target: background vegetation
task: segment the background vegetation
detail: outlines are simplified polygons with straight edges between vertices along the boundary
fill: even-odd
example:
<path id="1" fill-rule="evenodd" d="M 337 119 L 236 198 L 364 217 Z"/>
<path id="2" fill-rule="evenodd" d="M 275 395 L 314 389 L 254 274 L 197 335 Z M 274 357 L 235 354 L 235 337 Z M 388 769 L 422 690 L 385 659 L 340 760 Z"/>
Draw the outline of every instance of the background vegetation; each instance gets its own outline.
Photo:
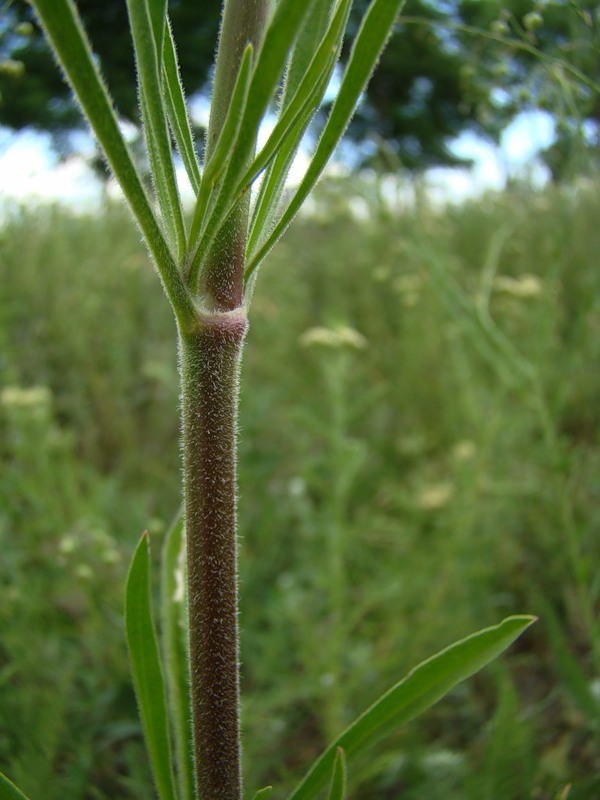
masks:
<path id="1" fill-rule="evenodd" d="M 541 155 L 557 182 L 584 173 L 592 162 L 598 167 L 600 120 L 597 78 L 600 68 L 600 0 L 405 0 L 399 21 L 348 131 L 348 138 L 360 147 L 354 158 L 393 173 L 399 160 L 404 168 L 418 172 L 433 166 L 460 166 L 464 161 L 452 149 L 453 140 L 467 131 L 498 145 L 505 127 L 521 112 L 544 109 L 556 124 L 554 141 Z M 62 81 L 27 0 L 7 0 L 0 18 L 0 105 L 3 126 L 14 131 L 37 130 L 49 133 L 57 152 L 64 156 L 81 149 L 81 138 L 73 135 L 86 127 L 66 84 Z M 130 35 L 125 4 L 119 0 L 75 0 L 121 118 L 140 128 Z M 197 99 L 208 94 L 222 0 L 203 0 L 201 12 L 195 5 L 181 0 L 169 0 L 169 12 L 179 52 L 186 95 Z M 346 60 L 369 0 L 355 0 L 342 60 Z M 95 166 L 106 175 L 103 159 L 95 158 Z M 200 114 L 195 120 L 200 129 L 204 123 Z"/>
<path id="2" fill-rule="evenodd" d="M 284 789 L 339 728 L 412 664 L 457 638 L 515 611 L 539 614 L 540 622 L 504 657 L 378 751 L 355 778 L 378 778 L 368 800 L 508 800 L 564 798 L 590 800 L 600 794 L 600 639 L 597 628 L 600 550 L 600 372 L 600 190 L 590 183 L 535 192 L 524 186 L 445 210 L 384 195 L 380 182 L 366 178 L 326 182 L 264 269 L 255 293 L 243 375 L 240 482 L 244 716 L 247 777 L 257 786 L 270 782 Z M 0 457 L 2 461 L 0 488 L 0 767 L 34 798 L 73 800 L 151 796 L 150 780 L 128 674 L 121 610 L 125 569 L 141 529 L 151 529 L 155 553 L 179 502 L 176 360 L 171 317 L 132 225 L 120 207 L 110 207 L 93 217 L 47 208 L 9 211 L 0 233 Z M 367 800 L 356 779 L 355 800 Z"/>

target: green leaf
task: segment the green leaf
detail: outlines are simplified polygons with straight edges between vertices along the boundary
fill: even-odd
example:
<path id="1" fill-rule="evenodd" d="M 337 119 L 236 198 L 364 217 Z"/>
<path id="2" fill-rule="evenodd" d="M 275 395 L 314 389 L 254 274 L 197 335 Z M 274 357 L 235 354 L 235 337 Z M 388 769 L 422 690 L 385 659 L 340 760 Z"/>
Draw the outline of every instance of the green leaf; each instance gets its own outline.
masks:
<path id="1" fill-rule="evenodd" d="M 343 748 L 348 759 L 366 749 L 381 738 L 420 714 L 444 696 L 458 683 L 471 676 L 499 655 L 535 621 L 535 617 L 520 615 L 507 618 L 498 625 L 480 631 L 450 646 L 422 663 L 379 699 L 336 739 L 312 766 L 306 776 L 290 796 L 289 800 L 312 800 L 325 785 L 332 771 L 339 746 Z"/>
<path id="2" fill-rule="evenodd" d="M 367 84 L 390 34 L 404 0 L 373 0 L 364 17 L 358 33 L 336 98 L 320 138 L 306 174 L 292 198 L 282 217 L 263 246 L 250 262 L 246 270 L 246 277 L 256 268 L 281 236 L 302 205 L 308 194 L 315 184 L 344 133 L 359 99 Z"/>
<path id="3" fill-rule="evenodd" d="M 225 168 L 237 141 L 243 116 L 248 100 L 253 54 L 253 48 L 250 43 L 245 49 L 231 97 L 228 110 L 216 144 L 208 161 L 205 165 L 200 188 L 196 202 L 189 236 L 190 250 L 196 246 L 201 232 L 201 228 L 212 191 L 217 180 Z M 192 270 L 189 282 L 193 285 L 195 274 Z"/>
<path id="4" fill-rule="evenodd" d="M 267 800 L 268 797 L 270 797 L 272 790 L 272 786 L 268 786 L 256 792 L 252 800 Z"/>
<path id="5" fill-rule="evenodd" d="M 338 747 L 336 752 L 330 789 L 328 800 L 344 800 L 347 782 L 345 754 L 343 748 Z"/>
<path id="6" fill-rule="evenodd" d="M 295 126 L 289 133 L 288 137 L 279 147 L 276 156 L 265 173 L 258 192 L 252 215 L 247 246 L 247 258 L 251 258 L 263 242 L 269 235 L 272 228 L 271 221 L 278 209 L 281 197 L 285 189 L 286 181 L 299 147 L 302 137 L 314 115 L 314 109 L 308 108 L 304 114 L 297 121 Z M 246 286 L 250 285 L 246 279 Z"/>
<path id="7" fill-rule="evenodd" d="M 138 80 L 139 100 L 153 179 L 160 207 L 172 244 L 176 251 L 178 259 L 182 259 L 185 248 L 185 230 L 182 208 L 178 190 L 171 144 L 162 89 L 162 45 L 159 54 L 155 37 L 162 36 L 158 28 L 165 25 L 150 17 L 149 0 L 126 0 L 136 59 Z M 158 16 L 157 3 L 153 1 L 154 17 Z"/>
<path id="8" fill-rule="evenodd" d="M 288 62 L 285 79 L 285 83 L 281 100 L 281 106 L 284 110 L 303 80 L 314 55 L 325 37 L 332 15 L 332 9 L 340 5 L 336 0 L 318 0 L 311 12 L 305 19 Z"/>
<path id="9" fill-rule="evenodd" d="M 250 42 L 245 49 L 240 64 L 239 71 L 232 94 L 229 108 L 216 143 L 204 168 L 203 180 L 212 187 L 225 168 L 230 154 L 235 149 L 244 114 L 246 110 L 250 85 L 254 52 L 253 46 Z"/>
<path id="10" fill-rule="evenodd" d="M 147 0 L 148 10 L 150 20 L 152 27 L 159 68 L 162 66 L 163 46 L 165 32 L 167 12 L 168 0 Z"/>
<path id="11" fill-rule="evenodd" d="M 153 211 L 139 174 L 120 130 L 113 108 L 113 102 L 101 77 L 75 6 L 72 0 L 31 0 L 46 35 L 109 164 L 122 189 L 148 245 L 168 296 L 180 322 L 184 324 L 193 318 L 194 310 L 169 246 L 164 237 Z"/>
<path id="12" fill-rule="evenodd" d="M 244 168 L 254 147 L 258 130 L 270 103 L 283 79 L 286 62 L 291 49 L 301 30 L 304 22 L 311 13 L 316 0 L 306 0 L 302 3 L 295 0 L 280 0 L 267 30 L 261 47 L 258 53 L 249 94 L 249 99 L 242 124 L 242 134 L 235 162 Z"/>
<path id="13" fill-rule="evenodd" d="M 282 113 L 268 140 L 255 159 L 242 181 L 242 186 L 249 185 L 270 160 L 269 172 L 264 177 L 254 209 L 247 250 L 249 256 L 253 254 L 271 230 L 271 219 L 284 189 L 288 173 L 305 132 L 321 102 L 338 58 L 351 6 L 351 0 L 341 0 L 327 29 L 293 94 L 287 95 Z M 286 89 L 291 88 L 288 82 Z"/>
<path id="14" fill-rule="evenodd" d="M 162 639 L 165 663 L 175 749 L 180 800 L 194 800 L 194 772 L 192 754 L 192 731 L 189 668 L 187 641 L 187 606 L 185 594 L 185 542 L 183 517 L 181 511 L 168 531 L 163 548 L 161 563 L 161 603 Z"/>
<path id="15" fill-rule="evenodd" d="M 167 17 L 166 34 L 164 38 L 163 55 L 163 84 L 169 120 L 175 141 L 189 180 L 195 193 L 199 192 L 200 182 L 200 171 L 184 92 L 180 74 L 175 45 L 170 24 Z"/>
<path id="16" fill-rule="evenodd" d="M 165 689 L 157 641 L 152 618 L 150 591 L 149 538 L 146 532 L 142 537 L 134 555 L 127 580 L 125 614 L 126 630 L 134 685 L 144 734 L 156 787 L 161 800 L 175 800 L 176 796 L 172 766 Z"/>
<path id="17" fill-rule="evenodd" d="M 16 787 L 4 774 L 0 772 L 0 800 L 28 800 L 27 796 Z"/>

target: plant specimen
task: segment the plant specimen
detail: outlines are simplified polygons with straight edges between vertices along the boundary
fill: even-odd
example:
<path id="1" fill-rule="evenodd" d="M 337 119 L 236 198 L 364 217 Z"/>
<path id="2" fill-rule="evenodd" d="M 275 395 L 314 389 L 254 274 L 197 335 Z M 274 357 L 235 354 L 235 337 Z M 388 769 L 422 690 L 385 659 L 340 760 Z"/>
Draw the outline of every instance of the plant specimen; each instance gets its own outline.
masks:
<path id="1" fill-rule="evenodd" d="M 148 540 L 143 536 L 132 562 L 127 588 L 126 623 L 135 687 L 156 787 L 161 800 L 241 800 L 243 789 L 240 739 L 236 540 L 236 432 L 238 377 L 251 295 L 258 268 L 297 213 L 342 136 L 399 13 L 402 0 L 373 0 L 365 13 L 334 100 L 303 179 L 288 198 L 285 181 L 304 134 L 320 106 L 338 59 L 351 8 L 351 0 L 225 0 L 216 60 L 210 117 L 202 162 L 197 157 L 168 17 L 167 0 L 127 0 L 137 71 L 140 109 L 153 188 L 147 189 L 130 154 L 73 0 L 32 0 L 38 17 L 140 228 L 176 319 L 179 352 L 184 490 L 183 521 L 173 525 L 164 553 L 162 649 L 158 644 L 151 615 Z M 507 647 L 533 620 L 519 615 L 461 641 L 420 665 L 343 732 L 314 764 L 289 800 L 316 798 L 329 782 L 331 800 L 345 796 L 346 759 L 428 706 Z M 187 220 L 177 185 L 174 142 L 196 197 L 191 218 Z M 186 603 L 174 589 L 180 551 L 186 546 Z M 264 145 L 258 146 L 259 129 L 276 102 L 277 119 Z M 0 799 L 23 797 L 7 778 L 1 778 Z M 187 604 L 187 641 L 181 642 L 180 611 Z M 267 788 L 254 797 L 267 797 Z"/>

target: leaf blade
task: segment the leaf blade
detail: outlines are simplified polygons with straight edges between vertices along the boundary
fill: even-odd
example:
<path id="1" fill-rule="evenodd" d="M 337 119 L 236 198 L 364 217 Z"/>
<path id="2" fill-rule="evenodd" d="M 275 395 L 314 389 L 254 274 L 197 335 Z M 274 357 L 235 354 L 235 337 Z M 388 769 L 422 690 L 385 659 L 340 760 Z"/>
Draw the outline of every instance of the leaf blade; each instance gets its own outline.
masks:
<path id="1" fill-rule="evenodd" d="M 29 800 L 29 798 L 14 784 L 2 773 L 0 771 L 0 800 Z"/>
<path id="2" fill-rule="evenodd" d="M 382 696 L 339 736 L 312 766 L 297 788 L 293 791 L 288 800 L 312 800 L 325 784 L 331 772 L 338 746 L 343 748 L 348 759 L 358 752 L 365 749 L 397 727 L 413 718 L 439 700 L 458 683 L 469 677 L 499 655 L 535 621 L 534 617 L 522 615 L 507 618 L 497 625 L 477 632 L 451 645 L 417 666 L 403 679 Z"/>
<path id="3" fill-rule="evenodd" d="M 339 55 L 351 6 L 351 0 L 341 0 L 336 9 L 327 29 L 294 92 L 286 95 L 279 120 L 266 143 L 259 153 L 242 181 L 242 185 L 251 182 L 270 160 L 269 166 L 260 189 L 253 214 L 247 252 L 252 257 L 261 242 L 261 231 L 270 229 L 270 218 L 280 199 L 290 167 L 299 148 L 302 137 L 322 100 Z M 292 83 L 285 86 L 291 90 Z"/>
<path id="4" fill-rule="evenodd" d="M 156 787 L 161 800 L 176 800 L 176 795 L 172 765 L 165 688 L 158 645 L 152 617 L 150 594 L 149 540 L 147 532 L 141 538 L 134 555 L 128 575 L 126 589 L 125 618 L 126 630 L 133 681 L 145 739 Z"/>
<path id="5" fill-rule="evenodd" d="M 347 780 L 347 773 L 345 753 L 342 747 L 338 747 L 336 753 L 328 800 L 343 800 L 346 794 Z"/>
<path id="6" fill-rule="evenodd" d="M 373 0 L 363 19 L 361 26 L 355 40 L 338 93 L 305 176 L 297 189 L 286 210 L 263 246 L 250 262 L 246 270 L 246 279 L 250 276 L 277 241 L 295 216 L 326 165 L 333 151 L 343 136 L 361 94 L 364 90 L 386 43 L 404 0 Z"/>
<path id="7" fill-rule="evenodd" d="M 172 151 L 162 90 L 162 39 L 164 35 L 164 22 L 156 19 L 161 7 L 161 0 L 152 0 L 152 14 L 148 0 L 126 0 L 137 66 L 139 101 L 152 174 L 160 206 L 171 241 L 179 259 L 183 256 L 185 249 L 185 229 L 182 206 L 178 190 Z M 159 36 L 161 40 L 160 55 L 157 46 Z"/>
<path id="8" fill-rule="evenodd" d="M 185 584 L 185 538 L 183 514 L 180 512 L 167 533 L 163 548 L 161 562 L 161 609 L 163 650 L 166 667 L 166 681 L 169 697 L 177 767 L 177 774 L 180 800 L 194 800 L 194 774 L 192 754 L 192 731 L 188 650 L 186 646 L 187 640 Z"/>
<path id="9" fill-rule="evenodd" d="M 148 13 L 151 24 L 154 37 L 155 45 L 160 67 L 163 54 L 163 45 L 165 33 L 168 0 L 147 0 Z"/>
<path id="10" fill-rule="evenodd" d="M 236 145 L 247 103 L 252 69 L 253 48 L 250 43 L 246 48 L 242 57 L 226 115 L 218 138 L 214 148 L 205 166 L 194 210 L 189 237 L 189 248 L 194 249 L 198 244 L 205 215 L 214 185 L 220 174 L 225 170 L 233 149 Z M 195 274 L 192 270 L 190 281 L 193 285 Z M 209 224 L 205 230 L 210 229 Z"/>
<path id="11" fill-rule="evenodd" d="M 184 324 L 193 317 L 193 306 L 178 270 L 171 250 L 161 230 L 128 147 L 121 133 L 114 111 L 111 97 L 99 71 L 77 10 L 72 0 L 32 0 L 38 18 L 80 106 L 94 133 L 111 169 L 118 181 L 148 246 L 168 297 L 180 322 Z"/>
<path id="12" fill-rule="evenodd" d="M 162 68 L 168 117 L 178 150 L 194 192 L 198 193 L 201 177 L 187 105 L 181 79 L 175 44 L 169 19 L 167 17 L 163 49 L 163 55 Z"/>
<path id="13" fill-rule="evenodd" d="M 296 92 L 305 75 L 314 54 L 325 36 L 332 17 L 332 8 L 334 16 L 337 11 L 334 6 L 339 5 L 335 0 L 318 0 L 312 11 L 305 20 L 289 59 L 284 88 L 283 88 L 281 104 L 284 109 Z"/>

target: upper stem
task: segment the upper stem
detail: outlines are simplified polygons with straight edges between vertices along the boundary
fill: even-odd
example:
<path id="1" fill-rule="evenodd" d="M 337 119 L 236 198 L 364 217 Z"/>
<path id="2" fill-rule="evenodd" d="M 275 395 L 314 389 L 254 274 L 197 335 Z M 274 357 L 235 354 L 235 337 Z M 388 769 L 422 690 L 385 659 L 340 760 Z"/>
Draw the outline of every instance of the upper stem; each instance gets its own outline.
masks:
<path id="1" fill-rule="evenodd" d="M 211 100 L 211 109 L 206 143 L 205 164 L 209 160 L 224 124 L 242 57 L 247 45 L 251 43 L 256 54 L 260 46 L 269 18 L 272 0 L 225 0 L 215 71 L 215 76 Z M 233 209 L 208 254 L 199 277 L 199 292 L 207 309 L 213 311 L 230 311 L 242 305 L 244 284 L 245 255 L 249 214 L 249 194 L 247 193 Z"/>
<path id="2" fill-rule="evenodd" d="M 272 0 L 225 0 L 215 70 L 215 74 L 212 94 L 210 116 L 206 144 L 205 163 L 209 159 L 222 127 L 228 110 L 232 92 L 244 51 L 248 43 L 252 43 L 256 53 L 261 42 L 269 17 Z"/>

